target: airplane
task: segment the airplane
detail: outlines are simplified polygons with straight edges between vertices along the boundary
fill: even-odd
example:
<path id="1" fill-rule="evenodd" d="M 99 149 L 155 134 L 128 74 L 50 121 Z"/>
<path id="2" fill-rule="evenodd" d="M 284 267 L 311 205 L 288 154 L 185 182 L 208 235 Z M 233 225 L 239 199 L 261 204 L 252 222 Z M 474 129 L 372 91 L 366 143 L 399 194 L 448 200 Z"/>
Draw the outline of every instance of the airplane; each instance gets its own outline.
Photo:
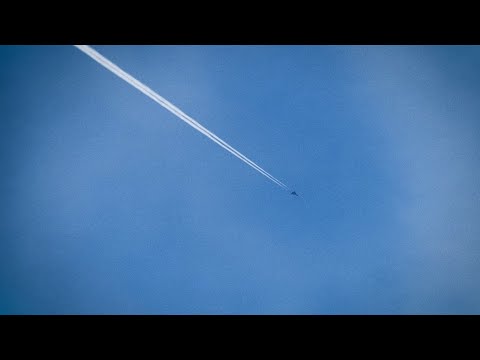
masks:
<path id="1" fill-rule="evenodd" d="M 298 196 L 298 194 L 294 191 L 290 193 L 292 194 L 290 195 Z"/>

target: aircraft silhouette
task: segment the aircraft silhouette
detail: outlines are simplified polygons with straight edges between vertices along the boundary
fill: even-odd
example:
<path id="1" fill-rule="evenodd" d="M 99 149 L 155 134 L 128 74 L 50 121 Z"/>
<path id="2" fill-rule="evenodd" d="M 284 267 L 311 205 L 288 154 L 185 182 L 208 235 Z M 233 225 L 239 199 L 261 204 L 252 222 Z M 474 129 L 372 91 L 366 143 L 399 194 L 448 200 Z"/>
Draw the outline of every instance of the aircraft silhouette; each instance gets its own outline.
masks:
<path id="1" fill-rule="evenodd" d="M 290 195 L 298 196 L 298 194 L 294 191 L 290 193 L 292 194 Z"/>

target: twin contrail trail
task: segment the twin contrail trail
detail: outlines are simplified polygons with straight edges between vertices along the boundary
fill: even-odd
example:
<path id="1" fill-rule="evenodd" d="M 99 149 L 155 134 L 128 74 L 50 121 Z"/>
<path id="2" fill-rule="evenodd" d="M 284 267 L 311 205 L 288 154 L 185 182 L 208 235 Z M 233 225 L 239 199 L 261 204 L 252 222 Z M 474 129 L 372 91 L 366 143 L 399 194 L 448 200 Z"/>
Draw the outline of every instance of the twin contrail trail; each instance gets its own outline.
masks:
<path id="1" fill-rule="evenodd" d="M 132 76 L 110 61 L 88 45 L 73 45 L 100 64 L 137 89 L 165 108 L 185 122 L 209 138 L 223 148 L 253 168 L 279 186 L 287 190 L 288 186 L 283 183 L 258 165 L 207 129 L 195 120 L 186 114 L 177 107 L 161 96 L 144 84 Z"/>

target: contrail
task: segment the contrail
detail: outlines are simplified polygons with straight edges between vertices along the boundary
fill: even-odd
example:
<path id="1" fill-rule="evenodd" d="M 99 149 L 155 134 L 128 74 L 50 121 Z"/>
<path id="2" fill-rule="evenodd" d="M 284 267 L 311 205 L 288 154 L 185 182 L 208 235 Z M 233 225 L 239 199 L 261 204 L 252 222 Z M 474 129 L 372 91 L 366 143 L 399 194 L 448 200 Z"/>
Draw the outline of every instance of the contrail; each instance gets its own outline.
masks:
<path id="1" fill-rule="evenodd" d="M 270 180 L 284 189 L 289 189 L 286 185 L 241 153 L 207 129 L 195 120 L 186 114 L 174 105 L 138 80 L 107 59 L 88 45 L 73 45 L 103 66 L 137 89 L 168 110 L 185 122 L 209 138 L 223 148 L 259 172 Z"/>

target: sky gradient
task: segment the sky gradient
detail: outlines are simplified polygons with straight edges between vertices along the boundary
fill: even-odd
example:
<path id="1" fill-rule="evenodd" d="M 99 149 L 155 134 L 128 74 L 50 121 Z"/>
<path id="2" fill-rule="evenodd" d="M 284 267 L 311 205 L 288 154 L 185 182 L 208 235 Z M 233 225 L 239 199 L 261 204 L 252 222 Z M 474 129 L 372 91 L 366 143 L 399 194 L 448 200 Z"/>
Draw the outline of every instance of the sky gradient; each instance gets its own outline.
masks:
<path id="1" fill-rule="evenodd" d="M 0 314 L 457 314 L 480 313 L 480 154 L 480 46 L 92 46 L 99 52 L 163 96 L 303 196 L 293 197 L 72 46 L 0 46 L 0 150 L 2 207 L 0 217 Z"/>

